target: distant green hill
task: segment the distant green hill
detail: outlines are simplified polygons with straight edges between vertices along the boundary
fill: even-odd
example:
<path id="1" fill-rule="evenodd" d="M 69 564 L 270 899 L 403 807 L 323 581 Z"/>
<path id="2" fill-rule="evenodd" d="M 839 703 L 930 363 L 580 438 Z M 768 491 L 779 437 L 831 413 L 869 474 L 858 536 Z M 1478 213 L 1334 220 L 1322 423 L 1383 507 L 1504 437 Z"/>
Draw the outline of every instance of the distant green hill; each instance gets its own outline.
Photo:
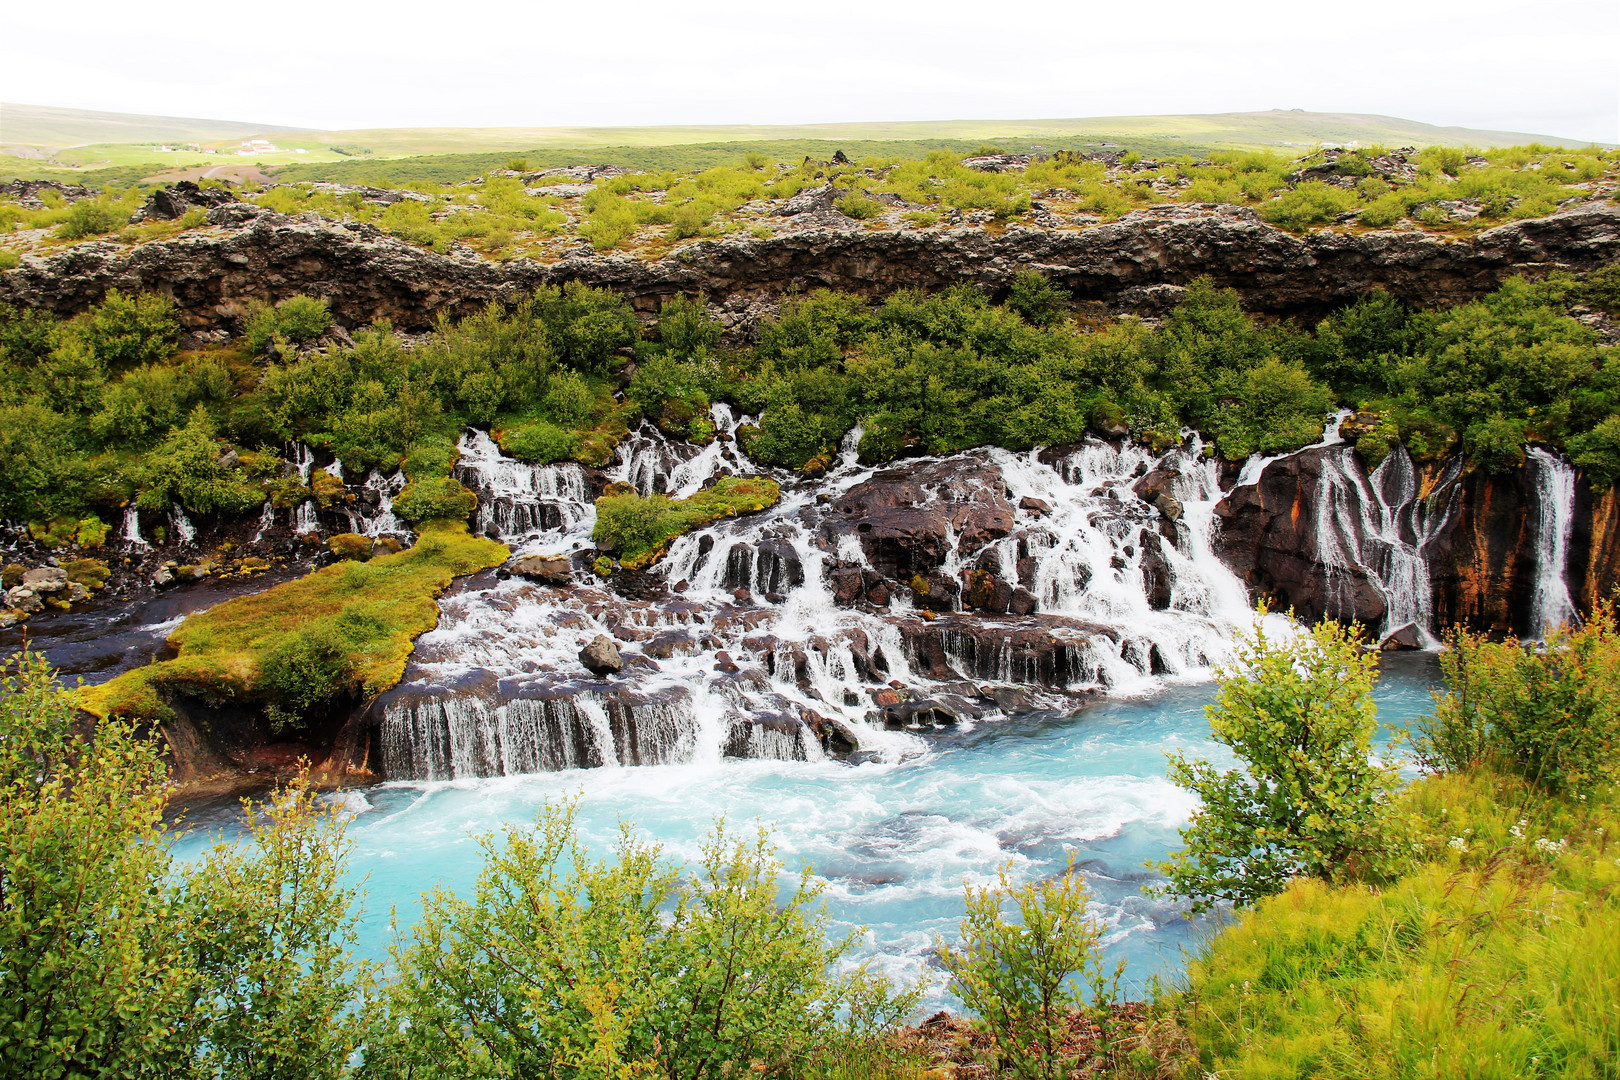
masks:
<path id="1" fill-rule="evenodd" d="M 0 103 L 0 144 L 40 148 L 156 141 L 209 141 L 225 139 L 241 139 L 272 132 L 283 132 L 291 129 L 254 123 L 93 111 L 26 104 Z"/>
<path id="2" fill-rule="evenodd" d="M 695 168 L 733 160 L 752 149 L 783 161 L 806 155 L 826 159 L 838 148 L 853 156 L 911 157 L 935 148 L 965 153 L 987 143 L 1007 149 L 1092 149 L 1112 145 L 1146 154 L 1168 156 L 1226 149 L 1311 149 L 1323 143 L 1398 146 L 1504 146 L 1534 143 L 1575 148 L 1584 141 L 1532 133 L 1448 127 L 1377 115 L 1273 110 L 1267 112 L 1083 118 L 663 127 L 404 128 L 315 131 L 234 122 L 100 112 L 7 103 L 0 106 L 0 150 L 13 158 L 8 168 L 0 156 L 0 176 L 78 174 L 94 180 L 122 182 L 188 168 L 256 165 L 287 179 L 332 179 L 398 182 L 460 179 L 502 163 L 508 155 L 525 157 L 532 168 L 594 161 L 643 168 Z M 218 153 L 159 153 L 153 143 L 200 143 Z M 251 137 L 267 138 L 274 147 L 245 150 L 243 143 Z"/>

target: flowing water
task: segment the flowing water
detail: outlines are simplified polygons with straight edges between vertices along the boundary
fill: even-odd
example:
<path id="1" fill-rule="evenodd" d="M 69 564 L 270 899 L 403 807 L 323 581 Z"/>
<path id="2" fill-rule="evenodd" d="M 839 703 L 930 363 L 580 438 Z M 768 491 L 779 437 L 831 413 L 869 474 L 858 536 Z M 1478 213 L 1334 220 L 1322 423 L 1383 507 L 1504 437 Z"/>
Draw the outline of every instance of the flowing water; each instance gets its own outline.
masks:
<path id="1" fill-rule="evenodd" d="M 1539 640 L 1549 629 L 1578 622 L 1578 612 L 1568 590 L 1566 574 L 1574 518 L 1575 474 L 1573 466 L 1562 458 L 1540 447 L 1530 447 L 1526 452 L 1526 463 L 1533 483 L 1532 500 L 1536 512 L 1535 539 L 1537 556 L 1532 605 L 1531 634 Z"/>
<path id="2" fill-rule="evenodd" d="M 933 977 L 930 1006 L 951 1004 L 927 955 L 936 937 L 952 940 L 963 913 L 962 882 L 983 883 L 1009 862 L 1017 881 L 1061 873 L 1071 858 L 1095 895 L 1094 913 L 1105 922 L 1108 956 L 1127 960 L 1127 988 L 1140 995 L 1149 976 L 1176 977 L 1210 924 L 1186 919 L 1183 906 L 1143 894 L 1158 878 L 1147 864 L 1171 851 L 1194 802 L 1164 778 L 1164 753 L 1177 748 L 1227 764 L 1231 759 L 1209 739 L 1202 707 L 1214 695 L 1210 683 L 1172 683 L 1148 694 L 1108 701 L 1076 713 L 1045 712 L 981 723 L 921 739 L 920 752 L 896 762 L 700 761 L 639 768 L 603 768 L 446 782 L 396 782 L 339 796 L 353 813 L 350 875 L 366 889 L 362 952 L 385 958 L 392 910 L 407 924 L 418 916 L 420 894 L 437 885 L 468 895 L 480 864 L 475 836 L 529 821 L 545 802 L 576 795 L 583 832 L 594 852 L 607 852 L 621 820 L 632 823 L 676 858 L 692 862 L 712 821 L 723 816 L 731 828 L 771 825 L 790 874 L 808 865 L 822 882 L 835 930 L 866 926 L 857 953 L 900 978 Z M 1432 653 L 1387 656 L 1377 692 L 1383 722 L 1396 725 L 1426 710 L 1436 674 Z M 233 814 L 195 814 L 196 831 L 181 842 L 178 855 L 193 858 L 204 848 L 208 829 L 234 829 Z"/>
<path id="3" fill-rule="evenodd" d="M 353 874 L 365 878 L 364 952 L 384 956 L 391 911 L 411 922 L 423 889 L 469 890 L 478 870 L 477 835 L 530 820 L 543 803 L 574 794 L 589 844 L 604 851 L 624 819 L 690 862 L 714 819 L 772 826 L 789 872 L 810 866 L 823 883 L 835 929 L 864 926 L 859 955 L 904 978 L 932 977 L 931 943 L 956 935 L 964 881 L 985 882 L 1007 863 L 1019 880 L 1060 873 L 1071 860 L 1093 889 L 1111 955 L 1127 960 L 1129 986 L 1139 994 L 1150 974 L 1175 975 L 1201 931 L 1180 906 L 1143 892 L 1195 805 L 1164 778 L 1164 753 L 1179 748 L 1229 763 L 1208 735 L 1209 675 L 1253 616 L 1243 587 L 1211 551 L 1219 469 L 1194 435 L 1166 454 L 1093 441 L 1058 455 L 982 451 L 877 470 L 858 463 L 854 432 L 830 472 L 814 484 L 785 475 L 779 506 L 677 538 L 642 589 L 609 590 L 587 570 L 595 512 L 587 475 L 576 465 L 533 466 L 504 457 L 486 433 L 466 433 L 455 475 L 479 494 L 476 526 L 525 554 L 578 555 L 568 587 L 483 576 L 445 594 L 438 628 L 420 638 L 403 684 L 382 702 L 381 750 L 389 783 L 339 797 L 353 814 Z M 755 471 L 734 442 L 742 418 L 717 405 L 713 418 L 722 437 L 704 448 L 670 442 L 648 425 L 626 439 L 606 477 L 644 491 L 687 496 L 717 476 Z M 1023 596 L 1034 614 L 963 613 L 960 597 L 945 605 L 893 563 L 926 548 L 943 579 L 989 573 Z M 1387 720 L 1399 723 L 1426 708 L 1433 657 L 1394 657 L 1378 692 Z M 626 666 L 614 679 L 589 675 L 576 653 L 599 634 L 614 636 Z M 904 551 L 869 532 L 884 514 L 841 510 L 847 499 L 924 513 L 904 518 Z M 179 853 L 196 855 L 210 827 L 234 828 L 228 811 L 197 814 Z M 853 580 L 864 590 L 853 600 L 838 591 Z M 950 1003 L 936 978 L 930 1001 Z"/>

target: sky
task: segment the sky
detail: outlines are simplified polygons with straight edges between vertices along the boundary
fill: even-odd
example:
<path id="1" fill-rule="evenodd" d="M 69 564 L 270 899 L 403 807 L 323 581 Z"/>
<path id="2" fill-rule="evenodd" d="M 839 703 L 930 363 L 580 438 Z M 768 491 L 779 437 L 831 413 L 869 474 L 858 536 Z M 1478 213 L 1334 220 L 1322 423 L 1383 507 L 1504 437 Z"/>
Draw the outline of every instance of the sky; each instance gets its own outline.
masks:
<path id="1" fill-rule="evenodd" d="M 215 5 L 158 12 L 148 5 L 81 0 L 69 6 L 9 2 L 0 43 L 0 100 L 324 129 L 423 126 L 606 126 L 1037 118 L 1296 109 L 1387 114 L 1437 124 L 1522 131 L 1604 142 L 1620 142 L 1620 3 L 1615 0 L 1360 0 L 1345 4 L 1258 0 L 1239 5 L 1196 0 L 1024 0 L 995 2 L 854 0 L 654 3 L 647 0 L 486 0 L 465 4 L 333 0 L 297 5 Z"/>

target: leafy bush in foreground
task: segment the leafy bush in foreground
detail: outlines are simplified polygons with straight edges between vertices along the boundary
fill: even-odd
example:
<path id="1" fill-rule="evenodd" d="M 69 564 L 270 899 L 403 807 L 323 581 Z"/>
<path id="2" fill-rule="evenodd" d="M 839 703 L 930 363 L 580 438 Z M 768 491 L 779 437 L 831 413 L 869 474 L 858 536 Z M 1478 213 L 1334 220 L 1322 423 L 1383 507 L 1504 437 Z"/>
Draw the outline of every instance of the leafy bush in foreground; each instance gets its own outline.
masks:
<path id="1" fill-rule="evenodd" d="M 1611 603 L 1599 601 L 1586 624 L 1577 628 L 1537 628 L 1548 633 L 1546 644 L 1491 641 L 1462 630 L 1455 631 L 1441 660 L 1449 690 L 1436 696 L 1435 714 L 1421 723 L 1414 747 L 1422 764 L 1434 770 L 1459 771 L 1485 766 L 1524 778 L 1552 792 L 1584 792 L 1620 780 L 1620 703 L 1614 692 L 1620 684 L 1620 637 Z"/>
<path id="2" fill-rule="evenodd" d="M 1461 1080 L 1517 1080 L 1528 1077 L 1586 1080 L 1616 1076 L 1620 1045 L 1620 866 L 1614 858 L 1614 836 L 1620 835 L 1620 804 L 1612 787 L 1583 801 L 1553 797 L 1517 778 L 1474 772 L 1419 780 L 1401 801 L 1428 832 L 1424 865 L 1383 888 L 1302 879 L 1245 912 L 1189 967 L 1186 996 L 1179 1005 L 1197 1050 L 1190 1075 Z"/>
<path id="3" fill-rule="evenodd" d="M 73 701 L 38 656 L 15 655 L 0 693 L 0 1012 L 0 1075 L 54 1080 L 71 1077 L 341 1077 L 371 1013 L 364 990 L 372 972 L 350 958 L 355 941 L 354 892 L 338 879 L 346 847 L 339 824 L 305 788 L 295 787 L 265 804 L 248 807 L 249 845 L 218 847 L 194 867 L 171 860 L 163 811 L 167 794 L 159 748 L 117 721 L 100 724 L 91 740 L 74 733 Z"/>
<path id="4" fill-rule="evenodd" d="M 994 1034 L 1002 1065 L 1018 1078 L 1052 1080 L 1072 1074 L 1062 1055 L 1072 1011 L 1085 1011 L 1105 1020 L 1116 997 L 1125 962 L 1119 961 L 1110 978 L 1100 957 L 1102 928 L 1088 914 L 1088 894 L 1082 878 L 1071 864 L 1062 876 L 1013 887 L 1004 868 L 997 886 L 966 887 L 966 917 L 961 924 L 962 945 L 954 950 L 940 943 L 936 955 L 951 978 L 951 988 Z M 1003 911 L 1009 899 L 1018 913 L 1018 922 L 1008 922 Z"/>
<path id="5" fill-rule="evenodd" d="M 482 839 L 485 864 L 470 900 L 439 891 L 426 897 L 424 916 L 395 957 L 401 976 L 389 989 L 389 1021 L 368 1049 L 365 1075 L 390 1077 L 443 1069 L 463 1077 L 613 1077 L 641 1075 L 650 1068 L 672 1080 L 705 1080 L 748 1070 L 779 1074 L 806 1052 L 887 1027 L 915 1007 L 915 995 L 892 995 L 883 980 L 860 971 L 840 978 L 830 970 L 851 942 L 829 940 L 817 890 L 804 875 L 784 900 L 779 897 L 780 868 L 763 833 L 750 841 L 733 840 L 718 826 L 695 873 L 687 874 L 625 828 L 610 860 L 592 860 L 580 843 L 570 805 L 543 811 L 536 826 Z"/>
<path id="6" fill-rule="evenodd" d="M 1206 708 L 1215 740 L 1231 748 L 1244 767 L 1222 771 L 1205 761 L 1188 761 L 1180 751 L 1170 756 L 1170 779 L 1199 796 L 1203 804 L 1181 835 L 1186 847 L 1159 866 L 1169 879 L 1164 891 L 1191 899 L 1194 911 L 1206 910 L 1225 900 L 1242 907 L 1281 890 L 1296 876 L 1334 881 L 1383 881 L 1399 873 L 1409 852 L 1401 821 L 1392 814 L 1392 797 L 1400 785 L 1397 766 L 1377 763 L 1371 758 L 1371 740 L 1378 727 L 1371 693 L 1377 659 L 1361 651 L 1355 631 L 1329 620 L 1290 639 L 1274 640 L 1261 627 L 1238 639 L 1235 668 L 1220 675 L 1217 702 Z"/>

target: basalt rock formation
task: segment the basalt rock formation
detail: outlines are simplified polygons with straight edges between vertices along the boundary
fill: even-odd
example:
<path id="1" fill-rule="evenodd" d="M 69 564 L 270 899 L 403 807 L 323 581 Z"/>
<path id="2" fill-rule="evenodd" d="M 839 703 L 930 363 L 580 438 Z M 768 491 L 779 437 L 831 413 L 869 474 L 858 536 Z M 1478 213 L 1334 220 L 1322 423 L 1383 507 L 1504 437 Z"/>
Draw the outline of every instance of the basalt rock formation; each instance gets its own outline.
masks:
<path id="1" fill-rule="evenodd" d="M 1463 467 L 1462 461 L 1430 462 L 1416 469 L 1408 498 L 1378 498 L 1379 472 L 1359 484 L 1360 462 L 1346 446 L 1315 448 L 1269 463 L 1256 483 L 1235 488 L 1216 508 L 1219 553 L 1254 593 L 1309 619 L 1332 617 L 1355 620 L 1393 632 L 1391 597 L 1403 586 L 1391 572 L 1391 540 L 1421 562 L 1424 578 L 1411 583 L 1427 594 L 1406 598 L 1434 629 L 1457 625 L 1489 633 L 1522 637 L 1542 634 L 1538 575 L 1547 573 L 1546 531 L 1553 516 L 1547 486 L 1531 460 L 1503 475 Z M 1562 584 L 1576 612 L 1589 612 L 1595 600 L 1612 597 L 1620 579 L 1620 489 L 1593 491 L 1586 477 L 1576 472 L 1565 512 Z M 1355 462 L 1347 484 L 1343 467 L 1335 474 L 1335 464 Z"/>
<path id="2" fill-rule="evenodd" d="M 1513 222 L 1458 240 L 1419 231 L 1322 231 L 1297 237 L 1262 222 L 1251 209 L 1229 206 L 1160 206 L 1084 228 L 865 230 L 844 219 L 771 237 L 700 241 L 657 261 L 584 250 L 547 265 L 525 258 L 497 264 L 467 252 L 446 255 L 420 248 L 359 222 L 329 223 L 312 214 L 290 217 L 238 202 L 216 207 L 209 216 L 214 228 L 133 247 L 107 242 L 84 243 L 0 275 L 0 301 L 71 315 L 99 301 L 109 288 L 156 290 L 175 298 L 191 330 L 235 329 L 246 302 L 279 300 L 298 293 L 327 298 L 339 322 L 351 328 L 385 317 L 404 330 L 426 330 L 440 313 L 462 315 L 493 299 L 512 299 L 540 285 L 575 280 L 622 291 L 644 312 L 678 294 L 702 294 L 726 311 L 733 325 L 786 291 L 826 286 L 879 297 L 902 287 L 933 289 L 966 282 L 1002 291 L 1020 270 L 1039 269 L 1082 302 L 1097 302 L 1112 310 L 1154 314 L 1173 305 L 1183 286 L 1202 274 L 1238 291 L 1250 311 L 1311 316 L 1382 287 L 1410 305 L 1462 302 L 1488 291 L 1509 275 L 1560 269 L 1583 271 L 1620 258 L 1620 208 L 1610 202 L 1590 202 L 1542 218 Z"/>

